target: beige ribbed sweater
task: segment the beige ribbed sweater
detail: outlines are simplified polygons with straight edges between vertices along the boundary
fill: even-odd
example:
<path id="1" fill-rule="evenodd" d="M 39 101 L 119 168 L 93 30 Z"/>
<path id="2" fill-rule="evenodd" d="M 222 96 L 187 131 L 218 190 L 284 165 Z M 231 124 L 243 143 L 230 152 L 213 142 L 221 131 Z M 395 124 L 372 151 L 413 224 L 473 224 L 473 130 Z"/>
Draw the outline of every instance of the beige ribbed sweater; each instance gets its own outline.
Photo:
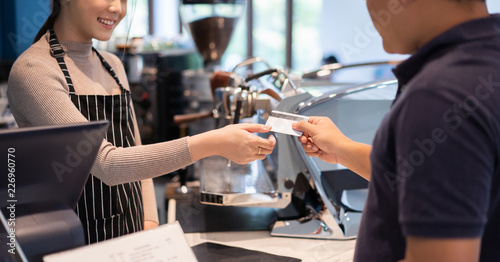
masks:
<path id="1" fill-rule="evenodd" d="M 48 33 L 22 54 L 13 65 L 9 78 L 7 93 L 11 110 L 19 127 L 57 125 L 86 122 L 87 120 L 78 110 L 69 98 L 69 90 L 63 74 L 56 60 L 51 56 L 48 41 Z M 153 186 L 151 178 L 165 174 L 193 163 L 186 138 L 149 145 L 141 145 L 136 121 L 135 124 L 136 143 L 141 146 L 126 148 L 117 148 L 107 141 L 103 141 L 91 173 L 108 185 L 115 185 L 128 182 L 142 180 L 145 212 L 145 220 L 158 221 L 157 217 Z M 77 95 L 102 95 L 119 94 L 121 89 L 102 65 L 96 54 L 91 50 L 92 44 L 88 43 L 60 42 L 66 52 L 65 60 Z M 112 66 L 125 89 L 129 89 L 127 78 L 121 62 L 115 55 L 104 51 L 100 51 L 105 60 Z"/>

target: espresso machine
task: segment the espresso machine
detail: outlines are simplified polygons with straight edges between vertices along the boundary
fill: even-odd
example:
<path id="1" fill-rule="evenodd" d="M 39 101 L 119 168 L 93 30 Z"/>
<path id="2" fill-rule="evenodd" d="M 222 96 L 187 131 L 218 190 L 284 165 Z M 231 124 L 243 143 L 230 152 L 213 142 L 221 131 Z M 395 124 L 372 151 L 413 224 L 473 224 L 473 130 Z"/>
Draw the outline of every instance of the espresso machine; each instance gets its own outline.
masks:
<path id="1" fill-rule="evenodd" d="M 263 160 L 258 160 L 245 165 L 237 165 L 219 157 L 209 157 L 195 163 L 195 168 L 200 180 L 201 202 L 205 204 L 229 207 L 250 207 L 273 208 L 277 210 L 276 217 L 271 226 L 271 235 L 276 236 L 339 240 L 356 238 L 367 193 L 368 181 L 342 166 L 337 164 L 330 164 L 306 155 L 296 137 L 275 132 L 277 144 L 273 152 Z M 355 141 L 370 144 L 384 116 L 389 110 L 396 93 L 397 83 L 395 79 L 379 80 L 367 83 L 338 83 L 311 81 L 315 79 L 297 79 L 281 69 L 271 68 L 261 72 L 242 77 L 229 74 L 226 87 L 218 87 L 215 91 L 215 106 L 211 116 L 224 125 L 241 122 L 264 123 L 272 110 L 309 116 L 326 116 L 332 119 L 343 133 Z M 338 64 L 332 71 L 355 66 Z M 314 72 L 301 75 L 306 78 L 312 78 Z"/>
<path id="2" fill-rule="evenodd" d="M 291 75 L 285 70 L 272 67 L 261 58 L 254 57 L 242 62 L 230 72 L 217 71 L 221 56 L 227 46 L 238 17 L 243 9 L 244 1 L 232 0 L 209 1 L 181 0 L 181 15 L 183 23 L 189 30 L 204 61 L 204 70 L 185 73 L 185 94 L 191 105 L 189 115 L 176 116 L 177 124 L 187 126 L 203 126 L 200 131 L 243 122 L 265 123 L 272 110 L 309 116 L 326 116 L 332 119 L 344 134 L 356 141 L 370 144 L 383 117 L 388 112 L 397 88 L 397 81 L 393 79 L 381 80 L 368 83 L 319 83 L 317 77 L 337 70 L 373 64 L 347 65 L 335 64 L 317 71 L 300 75 Z M 214 156 L 197 161 L 194 165 L 194 172 L 200 183 L 200 202 L 206 205 L 227 208 L 271 208 L 277 211 L 269 226 L 272 235 L 277 236 L 339 240 L 356 238 L 367 193 L 368 182 L 343 166 L 324 162 L 306 155 L 296 137 L 276 133 L 277 144 L 273 152 L 264 159 L 243 165 L 233 163 L 222 157 Z M 268 69 L 254 73 L 238 73 L 237 68 L 263 62 Z M 237 216 L 232 215 L 232 223 L 246 223 L 243 221 L 235 221 Z M 266 138 L 270 134 L 258 134 Z M 224 209 L 216 209 L 220 215 Z"/>

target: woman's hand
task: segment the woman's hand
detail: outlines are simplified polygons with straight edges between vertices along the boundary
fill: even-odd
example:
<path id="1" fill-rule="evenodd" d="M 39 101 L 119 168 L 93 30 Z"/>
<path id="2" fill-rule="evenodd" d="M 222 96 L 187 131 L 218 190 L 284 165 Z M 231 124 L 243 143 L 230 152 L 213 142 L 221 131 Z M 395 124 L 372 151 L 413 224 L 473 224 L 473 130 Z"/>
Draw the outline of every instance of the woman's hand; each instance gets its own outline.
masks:
<path id="1" fill-rule="evenodd" d="M 225 145 L 219 153 L 218 155 L 223 156 L 238 164 L 243 164 L 251 162 L 258 159 L 262 160 L 273 151 L 276 141 L 275 137 L 271 134 L 267 140 L 252 133 L 264 133 L 270 131 L 271 127 L 258 124 L 237 124 L 235 125 L 229 125 L 219 129 L 219 131 L 223 137 L 223 140 Z"/>
<path id="2" fill-rule="evenodd" d="M 158 223 L 154 222 L 155 221 L 145 220 L 144 223 L 144 230 L 147 230 L 152 229 L 158 227 Z"/>
<path id="3" fill-rule="evenodd" d="M 274 136 L 271 134 L 267 140 L 252 133 L 262 133 L 269 132 L 271 127 L 260 124 L 235 124 L 226 126 L 222 128 L 213 130 L 197 135 L 188 138 L 188 142 L 193 160 L 196 161 L 205 157 L 216 155 L 222 156 L 238 164 L 245 164 L 258 159 L 263 159 L 273 151 L 276 141 Z"/>

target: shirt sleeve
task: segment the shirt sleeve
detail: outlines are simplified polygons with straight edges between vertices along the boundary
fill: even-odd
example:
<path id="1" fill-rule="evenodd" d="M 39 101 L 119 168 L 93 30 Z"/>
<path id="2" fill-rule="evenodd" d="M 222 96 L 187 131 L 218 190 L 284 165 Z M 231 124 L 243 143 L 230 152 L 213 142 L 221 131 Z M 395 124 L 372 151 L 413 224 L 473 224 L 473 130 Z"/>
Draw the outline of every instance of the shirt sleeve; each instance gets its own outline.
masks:
<path id="1" fill-rule="evenodd" d="M 17 122 L 23 126 L 39 126 L 60 125 L 87 122 L 87 120 L 73 104 L 69 97 L 68 90 L 64 77 L 57 66 L 40 59 L 30 59 L 24 58 L 14 64 L 10 74 L 7 93 L 11 110 Z M 173 171 L 193 163 L 186 137 L 175 140 L 155 144 L 124 148 L 119 148 L 104 140 L 101 145 L 94 165 L 90 172 L 108 185 L 114 185 L 156 177 Z"/>
<path id="2" fill-rule="evenodd" d="M 431 92 L 426 89 L 409 94 L 402 105 L 398 106 L 399 114 L 395 134 L 397 165 L 397 188 L 399 212 L 399 220 L 402 225 L 403 233 L 408 236 L 457 238 L 464 237 L 480 237 L 486 223 L 490 190 L 495 160 L 495 152 L 492 133 L 489 124 L 489 117 L 481 103 L 466 95 L 443 91 L 439 92 Z"/>

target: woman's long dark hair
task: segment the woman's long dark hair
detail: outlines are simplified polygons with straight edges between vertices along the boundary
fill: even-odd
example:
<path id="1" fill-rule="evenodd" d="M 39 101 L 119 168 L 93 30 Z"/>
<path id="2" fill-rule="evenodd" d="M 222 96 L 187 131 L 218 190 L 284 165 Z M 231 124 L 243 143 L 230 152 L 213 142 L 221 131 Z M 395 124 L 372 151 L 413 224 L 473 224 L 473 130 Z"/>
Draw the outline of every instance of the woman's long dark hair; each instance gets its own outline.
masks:
<path id="1" fill-rule="evenodd" d="M 55 20 L 59 14 L 61 6 L 60 5 L 60 0 L 52 0 L 52 11 L 51 13 L 39 31 L 34 39 L 33 43 L 37 42 L 49 29 L 53 28 Z"/>

